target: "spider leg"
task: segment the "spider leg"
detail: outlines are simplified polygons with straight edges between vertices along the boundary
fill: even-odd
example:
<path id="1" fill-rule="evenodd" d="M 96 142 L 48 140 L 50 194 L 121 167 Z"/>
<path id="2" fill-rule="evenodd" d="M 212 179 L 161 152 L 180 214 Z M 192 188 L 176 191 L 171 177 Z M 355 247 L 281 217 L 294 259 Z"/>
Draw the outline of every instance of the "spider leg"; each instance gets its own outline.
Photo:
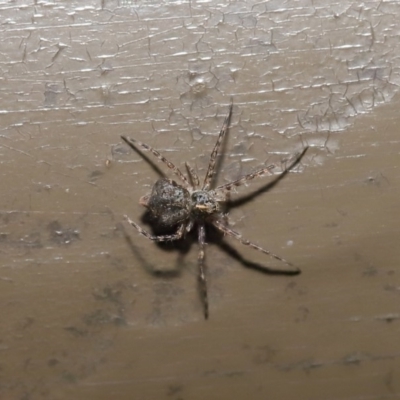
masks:
<path id="1" fill-rule="evenodd" d="M 176 233 L 167 235 L 153 235 L 144 230 L 127 216 L 125 215 L 126 220 L 134 227 L 138 230 L 138 232 L 147 238 L 153 241 L 160 242 L 169 241 L 173 241 L 181 239 L 185 231 L 185 224 L 180 225 Z"/>
<path id="2" fill-rule="evenodd" d="M 197 188 L 199 185 L 200 184 L 198 176 L 194 169 L 186 162 L 185 163 L 186 169 L 188 173 L 190 183 L 191 183 L 193 188 Z"/>
<path id="3" fill-rule="evenodd" d="M 205 227 L 204 223 L 200 223 L 198 227 L 198 237 L 200 249 L 199 248 L 198 260 L 199 274 L 198 278 L 204 307 L 204 313 L 205 319 L 208 319 L 208 305 L 207 286 L 207 282 L 205 274 L 204 262 L 205 254 Z"/>
<path id="4" fill-rule="evenodd" d="M 282 262 L 291 267 L 294 266 L 289 262 L 275 254 L 261 247 L 256 244 L 249 241 L 250 240 L 243 239 L 241 234 L 233 230 L 226 226 L 219 220 L 215 220 L 211 223 L 219 230 L 225 234 L 234 238 L 244 245 L 248 246 L 272 257 Z M 300 272 L 300 270 L 296 267 L 294 272 Z"/>
<path id="5" fill-rule="evenodd" d="M 232 189 L 232 187 L 236 186 L 237 187 L 242 185 L 246 182 L 258 177 L 262 176 L 266 174 L 269 175 L 274 175 L 270 172 L 276 167 L 273 164 L 258 170 L 252 173 L 247 174 L 241 177 L 234 181 L 221 185 L 214 189 L 215 191 L 228 190 L 228 191 Z"/>
<path id="6" fill-rule="evenodd" d="M 179 169 L 179 168 L 175 166 L 172 162 L 169 161 L 156 150 L 154 149 L 150 146 L 144 143 L 125 136 L 121 136 L 121 137 L 129 146 L 134 148 L 135 150 L 137 145 L 144 149 L 144 150 L 149 151 L 160 161 L 167 165 L 169 169 L 171 169 L 174 174 L 179 177 L 186 187 L 189 187 L 190 185 L 187 179 Z"/>
<path id="7" fill-rule="evenodd" d="M 204 181 L 202 190 L 209 190 L 213 176 L 214 177 L 216 160 L 220 146 L 226 133 L 228 129 L 231 117 L 233 104 L 231 102 L 228 115 L 226 117 L 222 127 L 216 143 L 213 150 L 211 154 L 210 160 L 207 172 Z"/>
<path id="8" fill-rule="evenodd" d="M 246 182 L 258 177 L 260 177 L 266 174 L 269 175 L 274 175 L 270 172 L 275 168 L 275 164 L 270 165 L 254 172 L 241 177 L 234 181 L 221 185 L 213 190 L 218 191 L 231 190 L 235 185 L 236 187 L 240 186 Z M 306 146 L 301 153 L 297 154 L 293 162 L 287 167 L 277 176 L 276 180 L 280 180 L 294 167 L 299 163 L 304 155 L 308 149 L 308 146 Z"/>

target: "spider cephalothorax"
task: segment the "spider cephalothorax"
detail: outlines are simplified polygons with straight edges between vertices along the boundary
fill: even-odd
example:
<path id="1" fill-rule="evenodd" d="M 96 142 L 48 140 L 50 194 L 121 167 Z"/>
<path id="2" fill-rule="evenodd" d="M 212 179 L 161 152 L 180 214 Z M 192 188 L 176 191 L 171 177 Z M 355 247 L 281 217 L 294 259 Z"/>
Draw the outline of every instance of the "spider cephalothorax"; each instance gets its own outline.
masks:
<path id="1" fill-rule="evenodd" d="M 179 240 L 194 227 L 197 227 L 199 246 L 198 264 L 199 268 L 199 280 L 203 297 L 205 319 L 208 318 L 208 305 L 206 280 L 204 264 L 205 252 L 205 224 L 211 224 L 221 232 L 236 239 L 243 244 L 260 251 L 292 267 L 290 263 L 277 255 L 247 240 L 243 239 L 241 234 L 228 227 L 226 220 L 226 214 L 222 213 L 222 205 L 226 198 L 227 193 L 234 187 L 240 186 L 246 182 L 263 175 L 272 175 L 273 164 L 243 176 L 234 181 L 210 189 L 215 173 L 215 167 L 219 149 L 228 128 L 232 112 L 232 103 L 211 155 L 206 175 L 202 186 L 195 171 L 186 163 L 187 177 L 172 163 L 150 146 L 136 140 L 122 136 L 123 140 L 134 149 L 138 146 L 143 149 L 151 152 L 173 172 L 180 179 L 181 185 L 168 178 L 160 178 L 154 185 L 150 194 L 142 197 L 139 202 L 146 207 L 159 227 L 174 229 L 175 233 L 163 235 L 153 235 L 144 230 L 127 216 L 125 216 L 129 223 L 148 239 L 159 242 Z M 295 160 L 283 173 L 287 172 L 300 161 L 307 150 L 307 146 L 296 158 Z M 296 274 L 301 271 L 296 268 L 282 272 Z"/>
<path id="2" fill-rule="evenodd" d="M 192 214 L 194 218 L 206 218 L 210 216 L 220 212 L 221 208 L 220 203 L 215 197 L 215 193 L 211 191 L 198 190 L 193 192 L 191 196 L 192 202 Z"/>

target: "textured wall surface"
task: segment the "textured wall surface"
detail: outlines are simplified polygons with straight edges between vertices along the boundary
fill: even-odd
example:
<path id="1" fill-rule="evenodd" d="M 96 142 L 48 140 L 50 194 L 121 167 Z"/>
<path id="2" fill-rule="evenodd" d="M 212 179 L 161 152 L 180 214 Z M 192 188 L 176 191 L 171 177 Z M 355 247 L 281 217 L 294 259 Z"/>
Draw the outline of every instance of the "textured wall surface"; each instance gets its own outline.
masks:
<path id="1" fill-rule="evenodd" d="M 400 93 L 400 3 L 396 1 L 341 1 L 316 0 L 261 1 L 75 0 L 70 1 L 0 2 L 0 255 L 0 301 L 3 309 L 0 324 L 0 399 L 68 399 L 316 399 L 339 400 L 400 398 L 400 291 L 399 260 L 400 134 L 399 125 Z M 207 265 L 210 319 L 205 322 L 197 282 L 197 243 L 194 235 L 178 246 L 161 246 L 148 241 L 124 221 L 125 213 L 148 229 L 138 199 L 149 191 L 157 176 L 152 167 L 122 142 L 119 135 L 127 135 L 152 145 L 183 169 L 185 160 L 203 177 L 231 98 L 234 104 L 231 126 L 218 179 L 222 183 L 274 162 L 277 172 L 306 145 L 311 146 L 300 164 L 274 188 L 230 211 L 231 226 L 246 238 L 287 259 L 303 270 L 300 276 L 267 275 L 245 267 L 251 261 L 279 268 L 281 264 L 231 239 L 208 236 Z M 261 188 L 272 178 L 265 177 L 237 190 L 232 199 Z"/>

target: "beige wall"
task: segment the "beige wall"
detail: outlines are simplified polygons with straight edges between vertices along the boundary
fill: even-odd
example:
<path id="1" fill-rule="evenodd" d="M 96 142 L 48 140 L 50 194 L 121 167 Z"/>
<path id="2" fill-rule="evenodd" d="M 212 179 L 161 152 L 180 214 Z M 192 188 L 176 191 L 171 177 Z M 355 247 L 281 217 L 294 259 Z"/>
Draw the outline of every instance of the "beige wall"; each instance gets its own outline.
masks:
<path id="1" fill-rule="evenodd" d="M 322 1 L 206 2 L 89 0 L 62 2 L 2 2 L 1 11 L 0 90 L 0 252 L 1 256 L 0 301 L 3 316 L 0 321 L 0 399 L 324 399 L 397 398 L 400 392 L 399 261 L 400 45 L 400 4 L 395 1 Z M 122 220 L 125 213 L 140 223 L 143 211 L 137 203 L 158 177 L 145 161 L 120 142 L 121 133 L 149 143 L 181 167 L 187 160 L 202 177 L 232 95 L 234 103 L 232 125 L 219 181 L 231 179 L 269 163 L 280 165 L 307 144 L 311 146 L 300 167 L 271 190 L 230 213 L 232 226 L 248 238 L 289 260 L 304 271 L 299 277 L 269 276 L 250 270 L 210 238 L 207 254 L 210 307 L 210 321 L 204 321 L 197 285 L 197 247 L 195 238 L 176 248 L 157 246 L 139 235 Z M 247 260 L 280 267 L 262 254 L 227 240 Z M 266 177 L 237 192 L 245 194 L 269 181 Z"/>

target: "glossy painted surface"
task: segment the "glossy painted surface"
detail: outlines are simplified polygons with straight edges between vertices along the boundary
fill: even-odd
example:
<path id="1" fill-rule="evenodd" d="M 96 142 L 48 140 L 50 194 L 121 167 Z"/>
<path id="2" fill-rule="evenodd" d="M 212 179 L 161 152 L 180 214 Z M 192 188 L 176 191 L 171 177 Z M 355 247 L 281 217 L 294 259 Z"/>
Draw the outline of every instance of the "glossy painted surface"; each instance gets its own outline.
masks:
<path id="1" fill-rule="evenodd" d="M 400 392 L 399 259 L 400 137 L 399 128 L 400 6 L 398 2 L 274 2 L 178 2 L 174 1 L 74 2 L 1 3 L 0 174 L 1 178 L 0 207 L 0 298 L 3 316 L 0 321 L 0 399 L 13 399 L 301 399 L 397 398 Z M 232 228 L 293 263 L 304 271 L 299 277 L 269 276 L 254 272 L 210 239 L 207 254 L 210 310 L 210 321 L 204 321 L 197 285 L 197 243 L 193 237 L 180 246 L 158 246 L 138 235 L 123 219 L 124 213 L 140 223 L 144 210 L 138 203 L 159 176 L 120 140 L 122 133 L 150 144 L 182 168 L 187 160 L 202 178 L 232 96 L 234 103 L 232 122 L 219 177 L 221 183 L 273 162 L 281 166 L 307 143 L 311 147 L 298 170 L 289 175 L 272 190 L 231 211 Z M 275 262 L 233 241 L 226 241 L 247 260 L 276 266 Z M 268 182 L 267 177 L 237 191 L 244 195 Z"/>

